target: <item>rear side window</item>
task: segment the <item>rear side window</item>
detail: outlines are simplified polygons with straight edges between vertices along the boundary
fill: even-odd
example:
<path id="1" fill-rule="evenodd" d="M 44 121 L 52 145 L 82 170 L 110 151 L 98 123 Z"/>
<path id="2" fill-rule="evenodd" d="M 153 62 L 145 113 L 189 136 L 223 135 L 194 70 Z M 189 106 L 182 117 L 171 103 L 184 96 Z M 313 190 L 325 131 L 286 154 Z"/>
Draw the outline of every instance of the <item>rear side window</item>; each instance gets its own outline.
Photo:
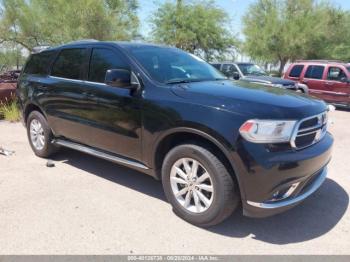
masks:
<path id="1" fill-rule="evenodd" d="M 66 78 L 71 79 L 82 79 L 82 73 L 85 60 L 86 56 L 86 49 L 82 48 L 78 48 L 76 49 L 65 49 L 61 51 L 57 59 L 53 65 L 51 75 L 54 76 Z"/>
<path id="2" fill-rule="evenodd" d="M 220 68 L 221 64 L 211 64 L 212 66 L 219 70 L 220 70 Z"/>
<path id="3" fill-rule="evenodd" d="M 91 58 L 89 74 L 89 81 L 96 82 L 104 83 L 106 71 L 110 69 L 129 69 L 128 65 L 121 57 L 111 50 L 103 48 L 97 48 L 93 50 Z"/>
<path id="4" fill-rule="evenodd" d="M 43 52 L 36 54 L 31 55 L 25 67 L 23 72 L 26 74 L 45 75 L 48 73 L 51 62 L 56 52 L 52 51 L 45 51 L 47 52 Z"/>
<path id="5" fill-rule="evenodd" d="M 323 74 L 325 66 L 320 66 L 312 65 L 308 67 L 307 70 L 305 74 L 305 78 L 320 79 L 322 79 Z"/>
<path id="6" fill-rule="evenodd" d="M 289 77 L 300 77 L 302 71 L 304 67 L 304 65 L 294 65 L 289 74 Z"/>

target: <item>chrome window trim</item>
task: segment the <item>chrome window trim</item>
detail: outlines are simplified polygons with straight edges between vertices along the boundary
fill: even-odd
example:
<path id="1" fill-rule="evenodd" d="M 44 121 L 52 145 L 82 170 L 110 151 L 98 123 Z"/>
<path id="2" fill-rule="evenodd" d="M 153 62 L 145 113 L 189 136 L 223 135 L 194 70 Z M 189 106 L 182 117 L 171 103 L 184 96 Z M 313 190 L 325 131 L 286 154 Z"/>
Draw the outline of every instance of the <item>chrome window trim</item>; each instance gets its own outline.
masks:
<path id="1" fill-rule="evenodd" d="M 104 83 L 85 80 L 76 79 L 72 79 L 61 77 L 56 76 L 48 75 L 49 78 L 59 79 L 63 80 L 72 81 L 80 83 L 97 84 L 97 85 L 106 86 L 110 86 Z M 141 84 L 140 83 L 136 75 L 132 70 L 131 73 L 136 79 L 137 80 L 137 84 Z"/>

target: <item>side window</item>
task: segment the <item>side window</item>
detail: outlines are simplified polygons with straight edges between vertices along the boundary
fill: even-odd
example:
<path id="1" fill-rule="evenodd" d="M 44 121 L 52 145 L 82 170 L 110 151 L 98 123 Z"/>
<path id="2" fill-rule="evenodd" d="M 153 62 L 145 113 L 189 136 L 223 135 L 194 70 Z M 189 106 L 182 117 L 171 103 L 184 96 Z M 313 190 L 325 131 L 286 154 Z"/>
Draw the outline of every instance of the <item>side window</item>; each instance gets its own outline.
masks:
<path id="1" fill-rule="evenodd" d="M 324 66 L 320 66 L 312 65 L 308 67 L 306 72 L 305 74 L 305 78 L 320 79 L 322 79 L 323 74 L 324 70 Z"/>
<path id="2" fill-rule="evenodd" d="M 101 48 L 95 48 L 93 50 L 91 58 L 90 63 L 89 75 L 88 80 L 93 82 L 97 82 L 104 83 L 106 71 L 110 69 L 118 69 L 120 68 L 129 69 L 129 67 L 127 63 L 119 56 L 114 52 L 112 50 Z"/>
<path id="3" fill-rule="evenodd" d="M 345 77 L 345 78 L 347 77 L 343 70 L 338 67 L 329 67 L 329 69 L 327 75 L 327 79 L 329 80 L 340 81 L 341 79 Z"/>
<path id="4" fill-rule="evenodd" d="M 228 64 L 224 64 L 222 67 L 222 71 L 224 72 L 228 72 L 232 66 L 233 65 Z"/>
<path id="5" fill-rule="evenodd" d="M 222 64 L 210 64 L 218 70 L 220 70 L 220 65 Z"/>
<path id="6" fill-rule="evenodd" d="M 86 56 L 86 49 L 84 48 L 78 48 L 74 49 L 65 49 L 61 51 L 58 57 L 53 66 L 51 74 L 53 76 L 61 77 L 71 79 L 82 79 L 82 72 Z"/>
<path id="7" fill-rule="evenodd" d="M 47 52 L 43 52 L 36 54 L 31 55 L 24 69 L 23 73 L 28 74 L 44 75 L 48 73 L 50 65 L 51 62 L 56 52 L 52 51 L 45 51 Z"/>
<path id="8" fill-rule="evenodd" d="M 289 74 L 289 77 L 296 77 L 296 78 L 300 77 L 302 71 L 304 67 L 304 65 L 294 65 Z"/>
<path id="9" fill-rule="evenodd" d="M 235 65 L 229 64 L 224 64 L 222 68 L 222 72 L 226 75 L 229 76 L 233 76 L 231 75 L 235 72 L 239 72 L 238 71 Z"/>

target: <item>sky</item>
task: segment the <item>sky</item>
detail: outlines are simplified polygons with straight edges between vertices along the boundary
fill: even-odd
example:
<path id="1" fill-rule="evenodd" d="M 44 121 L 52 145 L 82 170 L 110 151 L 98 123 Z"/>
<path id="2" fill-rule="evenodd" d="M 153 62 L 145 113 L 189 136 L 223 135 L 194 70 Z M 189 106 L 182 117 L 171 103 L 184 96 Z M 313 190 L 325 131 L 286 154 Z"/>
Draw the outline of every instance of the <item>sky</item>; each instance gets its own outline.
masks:
<path id="1" fill-rule="evenodd" d="M 215 0 L 216 5 L 224 9 L 230 15 L 232 22 L 231 21 L 232 27 L 232 31 L 238 35 L 241 39 L 241 31 L 242 27 L 241 23 L 241 19 L 248 7 L 252 3 L 256 0 Z M 166 0 L 139 0 L 139 5 L 140 7 L 138 12 L 141 22 L 141 28 L 140 28 L 142 35 L 146 36 L 149 33 L 150 29 L 149 25 L 148 20 L 153 11 L 157 9 L 157 6 Z M 350 0 L 329 0 L 333 4 L 342 7 L 343 9 L 350 10 Z"/>

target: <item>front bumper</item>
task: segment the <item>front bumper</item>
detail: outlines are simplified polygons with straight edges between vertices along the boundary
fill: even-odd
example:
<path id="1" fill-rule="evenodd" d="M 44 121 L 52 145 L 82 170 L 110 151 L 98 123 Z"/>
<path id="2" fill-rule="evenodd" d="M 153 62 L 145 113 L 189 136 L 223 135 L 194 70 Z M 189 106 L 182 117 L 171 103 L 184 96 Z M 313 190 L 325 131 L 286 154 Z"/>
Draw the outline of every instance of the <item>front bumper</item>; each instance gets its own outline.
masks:
<path id="1" fill-rule="evenodd" d="M 248 205 L 262 209 L 269 210 L 274 210 L 281 211 L 280 209 L 294 206 L 308 197 L 312 194 L 322 185 L 326 178 L 327 174 L 327 167 L 325 167 L 319 172 L 315 175 L 316 179 L 310 184 L 309 184 L 304 188 L 302 193 L 293 197 L 289 197 L 278 201 L 256 202 L 250 201 L 248 199 L 247 203 Z"/>
<path id="2" fill-rule="evenodd" d="M 308 197 L 318 189 L 326 179 L 327 173 L 327 165 L 330 160 L 333 138 L 328 132 L 322 140 L 310 147 L 297 151 L 275 152 L 269 152 L 262 146 L 243 141 L 239 153 L 242 157 L 242 163 L 244 172 L 239 176 L 242 195 L 242 200 L 244 215 L 254 217 L 264 217 L 273 215 L 284 211 L 298 204 Z"/>

